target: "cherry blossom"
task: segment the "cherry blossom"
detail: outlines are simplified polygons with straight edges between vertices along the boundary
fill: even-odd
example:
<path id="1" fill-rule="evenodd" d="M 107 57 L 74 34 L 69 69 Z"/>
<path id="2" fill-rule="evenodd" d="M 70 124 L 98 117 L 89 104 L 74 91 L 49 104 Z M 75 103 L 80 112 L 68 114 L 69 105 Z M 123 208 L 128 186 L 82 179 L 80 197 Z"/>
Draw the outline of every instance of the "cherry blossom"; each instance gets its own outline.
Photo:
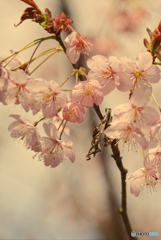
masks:
<path id="1" fill-rule="evenodd" d="M 67 36 L 65 40 L 64 40 L 66 44 L 66 55 L 68 56 L 69 60 L 72 64 L 75 64 L 78 60 L 80 56 L 81 53 L 85 55 L 89 55 L 87 49 L 90 49 L 90 43 L 86 42 L 86 36 L 81 37 L 78 33 L 74 31 L 75 32 L 73 32 Z"/>
<path id="2" fill-rule="evenodd" d="M 159 82 L 160 78 L 160 69 L 152 64 L 153 62 L 153 58 L 151 54 L 152 53 L 146 52 L 142 52 L 144 53 L 140 53 L 138 57 L 135 61 L 126 57 L 122 57 L 121 59 L 122 69 L 122 77 L 120 77 L 120 84 L 117 88 L 121 91 L 127 91 L 133 89 L 134 85 L 135 86 L 143 88 L 151 87 L 151 83 L 155 83 Z"/>
<path id="3" fill-rule="evenodd" d="M 53 20 L 53 24 L 55 32 L 58 33 L 59 31 L 62 32 L 62 30 L 67 31 L 71 31 L 73 29 L 71 25 L 69 25 L 73 23 L 73 22 L 70 18 L 63 13 L 60 14 L 62 15 L 58 16 L 57 15 L 52 18 L 51 20 Z"/>
<path id="4" fill-rule="evenodd" d="M 112 56 L 111 56 L 108 58 L 105 57 L 100 55 L 95 55 L 97 56 L 93 56 L 91 60 L 90 58 L 87 62 L 87 66 L 91 69 L 88 74 L 88 76 L 90 79 L 94 79 L 98 80 L 102 87 L 102 92 L 103 90 L 104 95 L 106 95 L 113 91 L 115 87 L 117 87 L 119 84 L 119 76 L 118 74 L 121 70 L 121 66 L 119 61 L 116 57 Z"/>
<path id="5" fill-rule="evenodd" d="M 81 105 L 85 107 L 92 107 L 95 102 L 96 105 L 100 105 L 101 104 L 103 100 L 103 96 L 104 96 L 102 91 L 102 87 L 97 80 L 87 80 L 85 81 L 81 81 L 75 84 L 72 91 L 70 95 L 72 102 L 76 102 L 80 101 Z"/>
<path id="6" fill-rule="evenodd" d="M 37 87 L 39 92 L 37 94 L 35 91 L 35 100 L 36 100 L 35 104 L 33 108 L 33 113 L 35 114 L 42 109 L 43 115 L 45 117 L 53 118 L 57 113 L 58 111 L 58 107 L 64 108 L 66 106 L 67 102 L 67 98 L 66 96 L 57 83 L 52 80 L 48 81 L 39 79 L 35 79 L 34 81 Z"/>
<path id="7" fill-rule="evenodd" d="M 153 126 L 159 121 L 160 117 L 157 111 L 153 108 L 149 106 L 146 106 L 150 98 L 151 93 L 151 89 L 149 88 L 148 88 L 143 91 L 143 89 L 141 88 L 137 88 L 133 93 L 130 99 L 130 103 L 120 105 L 114 109 L 114 115 L 113 119 L 117 121 L 132 123 L 135 127 L 139 128 L 144 134 L 149 133 L 150 129 L 150 126 Z"/>
<path id="8" fill-rule="evenodd" d="M 4 87 L 2 91 L 4 93 L 3 96 L 3 100 L 4 104 L 9 104 L 13 103 L 18 104 L 22 103 L 21 104 L 25 111 L 28 112 L 30 107 L 33 103 L 33 97 L 31 92 L 28 88 L 28 84 L 31 78 L 27 75 L 26 74 L 23 70 L 18 69 L 15 71 L 10 73 L 8 80 L 8 82 Z"/>
<path id="9" fill-rule="evenodd" d="M 126 179 L 126 181 L 131 180 L 132 180 L 130 187 L 130 192 L 136 197 L 138 197 L 141 192 L 142 190 L 143 192 L 145 185 L 147 189 L 147 192 L 149 187 L 151 193 L 151 187 L 155 192 L 155 188 L 159 186 L 160 184 L 158 180 L 157 171 L 156 171 L 152 169 L 140 168 L 132 174 Z"/>
<path id="10" fill-rule="evenodd" d="M 80 123 L 83 122 L 84 119 L 83 114 L 85 114 L 85 110 L 83 106 L 78 103 L 73 102 L 69 104 L 68 103 L 68 107 L 67 105 L 63 110 L 63 118 L 67 120 L 68 121 L 72 122 L 76 122 Z"/>
<path id="11" fill-rule="evenodd" d="M 15 121 L 9 125 L 8 129 L 11 133 L 11 137 L 16 138 L 22 137 L 20 138 L 24 141 L 25 146 L 28 150 L 30 147 L 33 151 L 37 152 L 41 151 L 40 138 L 40 136 L 38 130 L 35 126 L 35 125 L 31 123 L 28 119 L 22 116 L 14 114 L 10 115 L 10 117 L 12 117 L 16 119 L 18 121 Z"/>
<path id="12" fill-rule="evenodd" d="M 75 160 L 75 155 L 73 149 L 71 148 L 72 142 L 70 141 L 66 142 L 66 143 L 61 140 L 60 139 L 60 135 L 54 124 L 52 123 L 46 124 L 48 123 L 44 123 L 43 125 L 44 129 L 45 132 L 48 137 L 42 137 L 40 141 L 41 141 L 42 151 L 39 156 L 39 159 L 43 159 L 46 166 L 50 166 L 53 168 L 57 166 L 62 162 L 64 158 L 69 160 L 73 163 Z"/>
<path id="13" fill-rule="evenodd" d="M 148 153 L 146 157 L 144 159 L 144 164 L 146 167 L 147 168 L 151 168 L 158 171 L 159 175 L 159 178 L 161 178 L 161 141 L 156 141 L 154 142 L 151 143 L 153 144 L 149 144 Z"/>
<path id="14" fill-rule="evenodd" d="M 137 143 L 139 143 L 142 147 L 145 150 L 147 147 L 147 141 L 143 133 L 138 128 L 134 128 L 134 126 L 128 123 L 124 122 L 112 122 L 111 124 L 104 132 L 106 136 L 112 139 L 116 139 L 120 140 L 120 139 L 125 143 L 123 144 L 127 143 L 129 149 L 130 144 L 132 149 L 133 146 L 137 151 Z"/>

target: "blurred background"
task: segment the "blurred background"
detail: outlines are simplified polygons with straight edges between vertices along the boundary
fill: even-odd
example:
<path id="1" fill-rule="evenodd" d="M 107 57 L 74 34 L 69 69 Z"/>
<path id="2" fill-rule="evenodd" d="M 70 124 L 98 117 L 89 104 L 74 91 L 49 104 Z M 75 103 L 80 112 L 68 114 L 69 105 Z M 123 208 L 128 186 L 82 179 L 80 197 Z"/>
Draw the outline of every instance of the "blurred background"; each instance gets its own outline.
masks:
<path id="1" fill-rule="evenodd" d="M 73 140 L 73 147 L 76 157 L 75 164 L 65 160 L 57 167 L 53 169 L 45 166 L 43 162 L 32 158 L 35 153 L 23 147 L 23 142 L 10 137 L 8 126 L 14 120 L 8 115 L 13 114 L 23 115 L 32 121 L 38 120 L 39 116 L 33 116 L 31 112 L 27 113 L 18 105 L 11 105 L 5 106 L 0 103 L 0 172 L 0 239 L 26 239 L 30 240 L 47 239 L 62 239 L 85 240 L 90 239 L 109 240 L 128 239 L 121 217 L 118 212 L 121 202 L 121 182 L 120 173 L 111 157 L 111 150 L 109 146 L 90 160 L 86 162 L 86 156 L 91 146 L 93 128 L 100 123 L 98 117 L 93 109 L 86 109 L 85 119 L 83 123 L 68 124 L 70 135 L 63 134 L 63 141 Z M 46 7 L 52 12 L 52 16 L 59 15 L 63 12 L 74 21 L 73 27 L 83 36 L 87 36 L 92 45 L 89 56 L 85 60 L 81 57 L 78 65 L 86 67 L 86 60 L 97 54 L 108 56 L 113 55 L 117 57 L 125 56 L 135 59 L 141 51 L 146 50 L 143 44 L 143 38 L 149 39 L 146 29 L 148 27 L 153 31 L 158 25 L 161 19 L 161 0 L 155 0 L 76 0 L 35 0 L 42 12 Z M 47 32 L 37 24 L 27 19 L 19 27 L 14 27 L 20 20 L 21 15 L 28 5 L 18 0 L 0 0 L 1 35 L 0 56 L 9 56 L 11 51 L 17 51 L 30 42 L 38 38 L 48 36 Z M 161 216 L 160 205 L 161 189 L 151 193 L 146 190 L 137 198 L 130 193 L 130 182 L 127 182 L 127 206 L 129 218 L 134 231 L 143 232 L 161 232 Z M 35 78 L 51 79 L 60 84 L 70 75 L 72 68 L 66 57 L 63 53 L 57 53 L 31 75 Z M 139 168 L 143 167 L 143 158 L 141 149 L 130 151 L 119 143 L 124 166 L 128 171 L 128 176 Z M 111 94 L 107 95 L 100 107 L 103 114 L 106 108 L 113 108 L 128 101 L 128 93 L 124 93 L 114 90 Z M 59 44 L 49 39 L 38 49 L 37 54 Z M 19 56 L 23 61 L 29 60 L 34 48 L 22 52 Z M 160 83 L 153 86 L 153 93 L 161 106 L 160 93 Z M 74 79 L 63 85 L 67 89 L 71 89 Z M 30 72 L 38 65 L 39 60 L 28 68 Z M 41 124 L 38 125 L 41 136 L 45 136 Z M 148 105 L 155 107 L 153 100 Z M 63 40 L 66 35 L 62 34 Z M 145 236 L 139 239 L 146 239 Z"/>

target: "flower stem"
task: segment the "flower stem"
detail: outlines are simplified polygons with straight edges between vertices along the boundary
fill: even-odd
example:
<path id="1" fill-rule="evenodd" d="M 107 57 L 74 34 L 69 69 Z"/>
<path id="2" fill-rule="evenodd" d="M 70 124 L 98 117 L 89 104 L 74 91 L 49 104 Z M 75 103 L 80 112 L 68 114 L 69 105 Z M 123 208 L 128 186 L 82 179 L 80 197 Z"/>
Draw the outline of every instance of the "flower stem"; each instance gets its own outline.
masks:
<path id="1" fill-rule="evenodd" d="M 58 128 L 58 131 L 62 125 L 64 121 L 64 119 L 63 119 L 60 124 Z"/>
<path id="2" fill-rule="evenodd" d="M 160 112 L 161 112 L 161 109 L 156 99 L 153 94 L 152 92 L 151 95 L 153 98 Z"/>
<path id="3" fill-rule="evenodd" d="M 45 117 L 42 118 L 36 122 L 35 122 L 32 124 L 36 127 L 39 122 L 45 119 Z"/>
<path id="4" fill-rule="evenodd" d="M 78 71 L 76 74 L 76 84 L 78 81 Z"/>
<path id="5" fill-rule="evenodd" d="M 36 47 L 33 53 L 32 54 L 30 59 L 25 70 L 26 73 L 28 69 L 28 68 L 32 61 L 34 55 L 38 48 L 42 42 L 41 40 Z"/>
<path id="6" fill-rule="evenodd" d="M 36 70 L 47 60 L 53 55 L 57 52 L 55 52 L 53 53 L 46 58 L 33 70 L 29 75 L 30 75 Z"/>
<path id="7" fill-rule="evenodd" d="M 61 140 L 62 133 L 63 133 L 67 123 L 67 119 L 66 121 L 60 134 L 60 138 Z"/>
<path id="8" fill-rule="evenodd" d="M 15 56 L 16 58 L 16 55 L 25 50 L 37 44 L 39 44 L 43 41 L 51 39 L 56 39 L 56 37 L 54 36 L 48 36 L 50 37 L 40 38 L 35 40 L 29 43 L 23 47 L 23 48 L 16 52 L 12 54 L 6 58 L 0 61 L 1 62 L 3 62 L 10 58 L 12 58 L 3 66 L 5 67 L 12 61 Z"/>
<path id="9" fill-rule="evenodd" d="M 53 48 L 49 49 L 43 52 L 36 57 L 34 58 L 32 58 L 31 62 L 32 62 L 40 57 L 44 56 L 45 55 L 54 51 L 55 49 L 56 48 Z M 27 65 L 28 64 L 30 60 L 26 62 L 10 70 L 13 71 L 23 66 L 23 65 Z M 61 51 L 61 50 L 60 49 L 60 51 Z"/>
<path id="10" fill-rule="evenodd" d="M 73 90 L 69 90 L 61 89 L 62 91 L 71 92 Z"/>
<path id="11" fill-rule="evenodd" d="M 143 158 L 145 158 L 145 153 L 143 148 L 142 147 Z"/>
<path id="12" fill-rule="evenodd" d="M 69 78 L 73 76 L 75 73 L 74 71 L 60 86 L 60 87 L 64 84 L 66 83 L 64 82 L 67 82 Z"/>

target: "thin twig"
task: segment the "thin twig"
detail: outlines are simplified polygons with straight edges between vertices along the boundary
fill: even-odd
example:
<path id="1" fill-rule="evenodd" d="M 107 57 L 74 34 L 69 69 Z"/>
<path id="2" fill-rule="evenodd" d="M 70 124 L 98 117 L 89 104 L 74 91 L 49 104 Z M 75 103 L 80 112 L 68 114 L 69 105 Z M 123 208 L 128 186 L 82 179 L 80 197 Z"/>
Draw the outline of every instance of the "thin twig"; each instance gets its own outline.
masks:
<path id="1" fill-rule="evenodd" d="M 137 237 L 132 237 L 131 234 L 132 230 L 127 213 L 127 209 L 126 194 L 126 184 L 125 180 L 126 180 L 127 169 L 124 168 L 122 162 L 122 157 L 120 156 L 120 152 L 118 147 L 118 143 L 117 145 L 116 140 L 115 140 L 111 142 L 111 147 L 113 154 L 111 155 L 114 159 L 119 170 L 120 170 L 121 176 L 121 182 L 122 192 L 121 209 L 120 207 L 119 212 L 121 215 L 126 229 L 129 239 L 137 239 Z"/>

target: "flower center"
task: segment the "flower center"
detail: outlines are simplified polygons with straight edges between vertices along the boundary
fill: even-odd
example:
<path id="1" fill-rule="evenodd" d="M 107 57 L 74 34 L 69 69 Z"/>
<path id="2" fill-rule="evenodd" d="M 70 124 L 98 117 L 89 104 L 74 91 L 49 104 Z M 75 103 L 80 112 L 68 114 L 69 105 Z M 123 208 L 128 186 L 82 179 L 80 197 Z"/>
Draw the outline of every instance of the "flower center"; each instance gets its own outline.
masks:
<path id="1" fill-rule="evenodd" d="M 85 95 L 90 96 L 90 95 L 94 96 L 94 92 L 92 86 L 88 84 L 85 86 Z"/>
<path id="2" fill-rule="evenodd" d="M 141 76 L 141 72 L 139 71 L 137 72 L 136 73 L 136 77 L 137 77 Z"/>
<path id="3" fill-rule="evenodd" d="M 101 76 L 104 78 L 109 78 L 111 76 L 111 72 L 109 71 L 107 71 L 103 73 L 105 74 Z"/>

